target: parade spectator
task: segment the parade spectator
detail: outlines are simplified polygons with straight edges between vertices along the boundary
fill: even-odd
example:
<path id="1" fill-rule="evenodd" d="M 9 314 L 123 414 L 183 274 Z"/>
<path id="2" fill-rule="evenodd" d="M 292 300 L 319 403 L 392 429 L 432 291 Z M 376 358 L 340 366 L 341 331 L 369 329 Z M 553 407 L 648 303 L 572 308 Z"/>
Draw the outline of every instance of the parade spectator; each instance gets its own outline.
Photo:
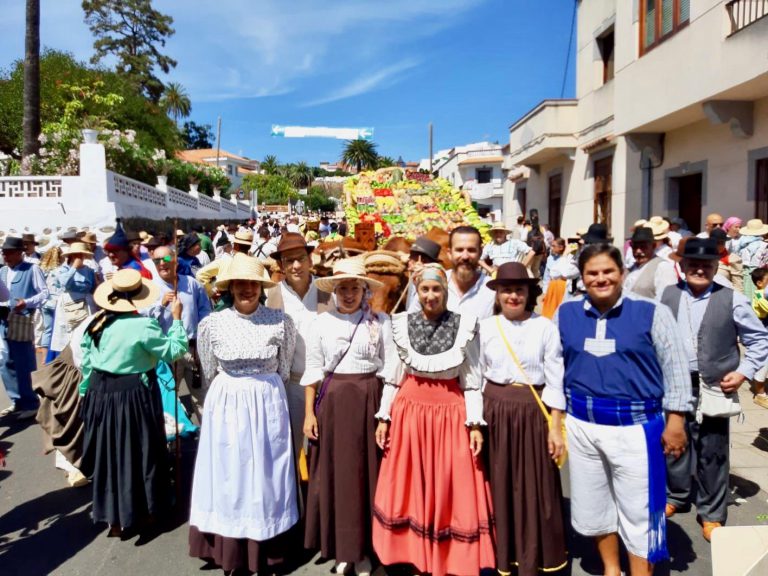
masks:
<path id="1" fill-rule="evenodd" d="M 691 410 L 690 381 L 685 364 L 683 347 L 673 318 L 667 307 L 622 291 L 623 264 L 620 250 L 607 243 L 585 245 L 578 262 L 587 295 L 561 304 L 555 319 L 560 331 L 565 369 L 564 388 L 568 403 L 567 434 L 568 438 L 572 525 L 577 532 L 595 539 L 605 574 L 618 575 L 621 571 L 619 563 L 619 536 L 623 541 L 629 554 L 630 573 L 634 576 L 651 575 L 654 564 L 667 558 L 664 510 L 664 453 L 679 457 L 685 449 L 684 413 Z"/>
<path id="2" fill-rule="evenodd" d="M 329 220 L 327 216 L 321 216 L 318 231 L 322 241 L 330 232 L 330 225 Z"/>
<path id="3" fill-rule="evenodd" d="M 393 337 L 398 350 L 397 374 L 386 377 L 376 432 L 376 442 L 384 452 L 374 504 L 373 544 L 382 564 L 410 563 L 420 572 L 441 576 L 448 574 L 478 574 L 480 570 L 494 565 L 492 514 L 488 485 L 480 456 L 484 438 L 479 427 L 484 426 L 477 321 L 471 314 L 452 312 L 446 306 L 449 297 L 448 278 L 440 264 L 424 265 L 415 280 L 422 311 L 398 314 L 393 317 Z M 463 233 L 474 243 L 479 257 L 480 246 L 471 233 Z M 457 239 L 456 248 L 465 246 L 463 239 Z"/>
<path id="4" fill-rule="evenodd" d="M 656 251 L 659 247 L 660 241 L 656 239 L 651 228 L 647 227 L 640 227 L 635 229 L 631 239 L 631 244 L 634 263 L 627 271 L 623 285 L 624 290 L 652 299 L 659 299 L 666 287 L 676 284 L 678 279 L 673 263 L 656 255 Z"/>
<path id="5" fill-rule="evenodd" d="M 523 242 L 527 242 L 527 237 L 530 226 L 525 217 L 525 216 L 521 214 L 517 218 L 517 222 L 515 231 L 517 234 L 516 238 Z"/>
<path id="6" fill-rule="evenodd" d="M 173 304 L 174 323 L 166 336 L 157 321 L 137 314 L 138 310 L 150 305 L 157 299 L 158 287 L 134 269 L 121 269 L 110 280 L 100 285 L 94 295 L 95 302 L 103 311 L 91 320 L 83 337 L 80 393 L 83 397 L 81 414 L 85 427 L 84 445 L 81 472 L 92 480 L 93 491 L 92 518 L 94 523 L 105 522 L 111 527 L 107 536 L 118 537 L 128 528 L 157 528 L 151 524 L 162 521 L 168 509 L 168 460 L 162 403 L 155 370 L 158 361 L 170 362 L 187 352 L 187 339 L 181 321 L 182 307 L 180 299 Z"/>
<path id="7" fill-rule="evenodd" d="M 13 415 L 21 419 L 27 419 L 35 416 L 39 403 L 38 399 L 31 387 L 31 374 L 37 367 L 35 354 L 33 316 L 35 311 L 43 306 L 48 297 L 48 291 L 43 273 L 38 266 L 24 261 L 24 246 L 22 238 L 7 236 L 0 248 L 5 264 L 0 270 L 0 282 L 8 291 L 0 300 L 0 335 L 5 341 L 8 356 L 0 363 L 0 375 L 11 404 L 0 412 L 0 418 Z"/>
<path id="8" fill-rule="evenodd" d="M 684 219 L 679 217 L 675 217 L 670 219 L 670 231 L 673 231 L 679 234 L 683 238 L 689 237 L 693 235 Z"/>
<path id="9" fill-rule="evenodd" d="M 480 368 L 485 382 L 483 415 L 488 424 L 486 463 L 492 493 L 496 532 L 496 567 L 500 574 L 516 570 L 522 576 L 532 576 L 565 568 L 567 561 L 562 496 L 559 472 L 555 462 L 563 456 L 565 447 L 562 431 L 562 419 L 566 404 L 563 392 L 563 363 L 559 333 L 551 321 L 533 313 L 539 291 L 536 279 L 530 278 L 524 265 L 515 262 L 502 265 L 487 287 L 495 292 L 500 314 L 480 322 Z M 551 417 L 544 406 L 551 408 Z"/>
<path id="10" fill-rule="evenodd" d="M 263 262 L 270 258 L 277 248 L 274 242 L 272 242 L 270 231 L 268 227 L 261 227 L 258 232 L 258 240 L 254 241 L 251 251 L 251 254 L 258 259 Z"/>
<path id="11" fill-rule="evenodd" d="M 630 237 L 625 240 L 622 250 L 625 268 L 628 269 L 634 265 L 634 259 L 630 235 Z M 631 236 L 638 228 L 647 227 L 647 219 L 640 219 L 635 221 L 629 231 Z"/>
<path id="12" fill-rule="evenodd" d="M 228 267 L 231 264 L 233 255 L 239 253 L 247 254 L 252 244 L 253 233 L 249 231 L 236 231 L 231 242 L 229 241 L 229 237 L 225 234 L 221 236 L 219 242 L 222 242 L 231 247 L 229 251 L 223 251 L 219 257 L 209 264 L 199 269 L 196 274 L 196 278 L 214 300 L 218 300 L 221 296 L 215 286 L 214 280 L 225 275 Z"/>
<path id="13" fill-rule="evenodd" d="M 193 228 L 193 232 L 197 235 L 200 241 L 201 251 L 206 253 L 208 262 L 200 262 L 204 265 L 210 263 L 215 257 L 213 243 L 210 237 L 205 232 L 204 227 L 200 224 L 196 224 Z"/>
<path id="14" fill-rule="evenodd" d="M 105 278 L 109 278 L 111 274 L 119 270 L 126 269 L 132 269 L 138 271 L 143 278 L 150 280 L 152 279 L 152 273 L 133 255 L 133 246 L 119 222 L 114 234 L 105 242 L 104 249 L 109 261 L 106 266 L 102 265 Z"/>
<path id="15" fill-rule="evenodd" d="M 751 273 L 751 278 L 755 287 L 755 291 L 752 300 L 752 307 L 756 314 L 764 326 L 768 327 L 768 295 L 765 290 L 768 290 L 768 269 L 762 268 L 758 268 Z M 765 385 L 766 379 L 768 375 L 768 362 L 766 362 L 756 374 L 751 383 L 751 388 L 754 403 L 764 408 L 768 408 L 768 394 L 766 394 Z"/>
<path id="16" fill-rule="evenodd" d="M 506 237 L 512 232 L 500 222 L 493 224 L 490 230 L 492 241 L 485 246 L 482 252 L 479 264 L 489 275 L 493 275 L 500 265 L 509 262 L 522 262 L 524 266 L 528 267 L 531 263 L 536 255 L 534 250 L 524 241 Z"/>
<path id="17" fill-rule="evenodd" d="M 61 249 L 57 246 L 53 246 L 46 251 L 42 258 L 39 266 L 45 278 L 48 291 L 48 297 L 40 310 L 42 316 L 43 326 L 43 333 L 38 345 L 41 348 L 47 351 L 50 346 L 53 330 L 54 314 L 61 290 L 56 288 L 54 284 L 56 277 L 54 271 L 61 266 L 65 260 Z"/>
<path id="18" fill-rule="evenodd" d="M 289 377 L 285 382 L 288 399 L 292 436 L 297 456 L 302 448 L 305 411 L 305 392 L 300 383 L 306 368 L 306 340 L 309 335 L 309 330 L 318 313 L 332 310 L 334 306 L 331 294 L 318 290 L 311 272 L 312 266 L 311 254 L 314 248 L 308 246 L 300 234 L 294 233 L 286 233 L 281 238 L 276 250 L 272 255 L 278 262 L 284 278 L 279 284 L 268 291 L 266 306 L 273 309 L 282 310 L 290 317 L 297 330 L 296 342 Z"/>
<path id="19" fill-rule="evenodd" d="M 699 238 L 708 238 L 711 231 L 716 228 L 722 228 L 724 224 L 724 219 L 720 214 L 716 213 L 712 213 L 707 216 L 705 222 L 705 230 L 696 235 Z"/>
<path id="20" fill-rule="evenodd" d="M 39 243 L 36 239 L 34 234 L 29 233 L 22 236 L 24 251 L 24 260 L 30 263 L 39 265 L 42 256 L 37 249 Z"/>
<path id="21" fill-rule="evenodd" d="M 312 324 L 307 348 L 306 367 L 301 383 L 306 392 L 304 432 L 310 442 L 310 462 L 305 543 L 307 549 L 320 548 L 321 557 L 336 559 L 336 574 L 343 574 L 353 566 L 357 576 L 366 576 L 371 574 L 373 505 L 379 466 L 379 457 L 375 441 L 376 418 L 382 391 L 382 380 L 386 374 L 393 375 L 395 370 L 385 368 L 385 364 L 397 362 L 397 353 L 392 338 L 391 324 L 388 316 L 371 312 L 369 302 L 371 291 L 383 286 L 379 281 L 366 278 L 363 260 L 347 259 L 334 263 L 332 276 L 315 280 L 318 290 L 335 294 L 337 309 L 319 314 Z"/>
<path id="22" fill-rule="evenodd" d="M 210 385 L 206 397 L 192 487 L 189 542 L 189 555 L 213 562 L 226 571 L 244 569 L 260 573 L 287 556 L 286 533 L 299 519 L 296 476 L 287 401 L 284 386 L 288 380 L 294 352 L 296 330 L 290 316 L 259 304 L 262 288 L 272 286 L 260 261 L 244 254 L 237 254 L 224 277 L 217 280 L 217 288 L 230 291 L 234 297 L 233 308 L 214 313 L 201 322 L 198 333 L 198 347 L 205 380 Z"/>
<path id="23" fill-rule="evenodd" d="M 545 295 L 552 279 L 552 270 L 562 257 L 565 252 L 566 246 L 566 240 L 558 236 L 551 241 L 549 249 L 549 254 L 547 258 L 542 279 L 542 290 Z"/>
<path id="24" fill-rule="evenodd" d="M 85 260 L 93 257 L 86 244 L 81 242 L 75 242 L 65 248 L 63 254 L 67 260 L 51 274 L 52 279 L 49 285 L 54 293 L 58 295 L 55 311 L 50 350 L 54 355 L 58 355 L 69 343 L 72 332 L 84 321 L 97 310 L 93 296 L 98 284 L 96 274 L 93 269 L 85 265 Z"/>
<path id="25" fill-rule="evenodd" d="M 741 240 L 740 229 L 744 223 L 739 217 L 731 216 L 725 220 L 722 229 L 727 235 L 726 247 L 729 253 L 737 253 L 739 249 Z"/>
<path id="26" fill-rule="evenodd" d="M 692 477 L 695 473 L 697 486 L 695 502 L 704 538 L 709 542 L 713 531 L 725 523 L 727 515 L 729 466 L 729 417 L 741 413 L 737 392 L 743 381 L 753 378 L 768 360 L 768 333 L 755 314 L 747 298 L 729 288 L 713 282 L 720 255 L 712 230 L 708 239 L 690 239 L 685 244 L 682 263 L 684 281 L 665 290 L 661 301 L 671 309 L 677 321 L 677 330 L 681 336 L 688 365 L 693 396 L 697 401 L 696 414 L 687 416 L 686 421 L 691 449 L 680 458 L 668 458 L 667 500 L 666 515 L 671 516 L 692 502 Z M 740 357 L 738 341 L 745 347 L 744 357 Z M 694 457 L 696 462 L 695 472 L 693 468 Z"/>
<path id="27" fill-rule="evenodd" d="M 178 241 L 178 273 L 180 274 L 194 277 L 197 271 L 202 268 L 202 264 L 197 256 L 202 252 L 202 247 L 198 235 L 194 233 L 189 233 L 181 237 Z"/>
<path id="28" fill-rule="evenodd" d="M 348 225 L 346 216 L 343 216 L 340 223 L 339 224 L 338 228 L 338 232 L 340 236 L 345 237 L 348 235 Z"/>
<path id="29" fill-rule="evenodd" d="M 717 247 L 720 257 L 716 274 L 719 278 L 721 283 L 743 294 L 744 290 L 743 264 L 739 255 L 729 253 L 727 247 L 728 237 L 724 229 L 713 229 L 709 237 L 717 242 Z"/>
<path id="30" fill-rule="evenodd" d="M 419 236 L 410 247 L 409 256 L 407 267 L 409 278 L 408 290 L 406 298 L 406 310 L 409 312 L 419 311 L 420 307 L 413 279 L 423 265 L 433 263 L 439 263 L 441 249 L 440 245 L 424 236 Z"/>
<path id="31" fill-rule="evenodd" d="M 744 277 L 744 294 L 750 299 L 754 292 L 754 286 L 751 280 L 751 272 L 762 266 L 763 255 L 768 253 L 766 250 L 766 237 L 768 237 L 768 225 L 764 224 L 761 219 L 750 219 L 746 225 L 740 228 L 741 239 L 739 245 L 739 255 L 742 261 Z"/>

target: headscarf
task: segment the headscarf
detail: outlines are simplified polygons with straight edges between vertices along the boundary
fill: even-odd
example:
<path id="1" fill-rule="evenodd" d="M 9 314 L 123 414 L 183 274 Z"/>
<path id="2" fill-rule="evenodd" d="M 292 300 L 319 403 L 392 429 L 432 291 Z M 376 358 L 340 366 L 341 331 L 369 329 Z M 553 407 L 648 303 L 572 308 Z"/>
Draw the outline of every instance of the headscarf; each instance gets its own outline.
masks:
<path id="1" fill-rule="evenodd" d="M 742 220 L 737 217 L 733 216 L 726 219 L 723 225 L 722 229 L 726 232 L 731 228 L 735 226 L 739 229 L 742 225 Z"/>
<path id="2" fill-rule="evenodd" d="M 428 280 L 436 281 L 440 284 L 444 292 L 447 294 L 448 290 L 448 284 L 446 271 L 440 263 L 430 263 L 422 266 L 422 267 L 413 278 L 414 285 L 417 289 L 421 282 Z"/>

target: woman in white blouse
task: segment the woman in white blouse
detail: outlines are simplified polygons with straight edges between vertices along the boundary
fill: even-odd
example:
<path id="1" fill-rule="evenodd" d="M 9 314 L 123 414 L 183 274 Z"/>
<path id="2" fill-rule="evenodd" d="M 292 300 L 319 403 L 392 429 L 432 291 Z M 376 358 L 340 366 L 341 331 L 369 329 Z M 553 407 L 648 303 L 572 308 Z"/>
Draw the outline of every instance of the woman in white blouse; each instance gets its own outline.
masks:
<path id="1" fill-rule="evenodd" d="M 422 310 L 394 315 L 392 324 L 393 336 L 399 356 L 396 377 L 386 379 L 376 434 L 377 443 L 385 450 L 375 500 L 373 534 L 374 547 L 383 564 L 408 563 L 414 565 L 419 573 L 469 575 L 494 565 L 492 513 L 488 483 L 479 457 L 483 441 L 480 427 L 485 424 L 483 418 L 477 320 L 472 316 L 453 313 L 446 308 L 448 286 L 445 271 L 439 264 L 428 264 L 413 278 Z"/>
<path id="2" fill-rule="evenodd" d="M 488 424 L 487 460 L 495 514 L 497 545 L 497 569 L 501 575 L 508 574 L 516 567 L 516 573 L 525 576 L 560 570 L 567 564 L 560 478 L 555 462 L 565 453 L 561 425 L 565 403 L 563 391 L 563 360 L 558 330 L 550 320 L 532 313 L 539 291 L 536 279 L 529 278 L 526 268 L 518 263 L 507 263 L 499 268 L 496 278 L 486 285 L 496 291 L 497 305 L 502 313 L 480 322 L 480 364 L 484 379 L 484 414 Z M 550 406 L 552 425 L 549 429 L 544 406 Z"/>
<path id="3" fill-rule="evenodd" d="M 396 360 L 389 317 L 371 312 L 368 302 L 371 290 L 381 287 L 381 282 L 365 277 L 365 266 L 360 258 L 352 258 L 335 263 L 333 276 L 316 280 L 317 289 L 335 294 L 336 310 L 321 313 L 314 321 L 309 333 L 305 371 L 300 383 L 307 388 L 304 432 L 310 441 L 310 476 L 306 515 L 305 547 L 312 549 L 320 548 L 322 557 L 336 559 L 334 571 L 341 574 L 354 567 L 358 576 L 371 573 L 373 499 L 378 476 L 379 456 L 375 442 L 376 413 L 379 407 L 385 363 Z"/>

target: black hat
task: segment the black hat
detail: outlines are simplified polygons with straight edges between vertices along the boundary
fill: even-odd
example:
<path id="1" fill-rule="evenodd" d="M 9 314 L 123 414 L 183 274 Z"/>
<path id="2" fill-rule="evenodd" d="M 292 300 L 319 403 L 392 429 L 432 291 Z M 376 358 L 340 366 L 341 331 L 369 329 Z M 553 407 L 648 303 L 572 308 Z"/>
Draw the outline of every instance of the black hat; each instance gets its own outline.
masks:
<path id="1" fill-rule="evenodd" d="M 227 233 L 222 233 L 218 240 L 217 239 L 216 247 L 220 247 L 225 246 L 231 243 L 231 241 Z"/>
<path id="2" fill-rule="evenodd" d="M 581 237 L 585 244 L 593 244 L 605 242 L 609 242 L 607 227 L 603 224 L 598 223 L 594 223 L 589 226 L 587 233 Z"/>
<path id="3" fill-rule="evenodd" d="M 713 239 L 718 242 L 723 242 L 727 241 L 728 237 L 727 233 L 721 228 L 714 228 L 709 234 L 709 238 Z"/>
<path id="4" fill-rule="evenodd" d="M 22 238 L 18 237 L 11 236 L 7 236 L 5 239 L 3 244 L 0 249 L 5 250 L 24 250 L 24 243 Z"/>
<path id="5" fill-rule="evenodd" d="M 130 251 L 131 249 L 130 241 L 128 239 L 120 221 L 118 219 L 114 233 L 106 242 L 104 248 L 108 251 Z"/>
<path id="6" fill-rule="evenodd" d="M 649 242 L 653 243 L 655 240 L 653 232 L 651 228 L 647 227 L 639 227 L 635 229 L 631 238 L 631 242 Z"/>
<path id="7" fill-rule="evenodd" d="M 31 243 L 35 245 L 39 245 L 39 244 L 36 240 L 35 235 L 31 233 L 27 233 L 23 234 L 22 239 L 24 243 Z"/>
<path id="8" fill-rule="evenodd" d="M 689 237 L 685 243 L 682 258 L 705 260 L 717 260 L 721 258 L 720 254 L 717 247 L 717 241 L 711 238 L 707 238 Z"/>
<path id="9" fill-rule="evenodd" d="M 499 286 L 514 284 L 537 284 L 539 280 L 530 276 L 527 269 L 522 263 L 516 262 L 510 262 L 501 265 L 498 269 L 495 278 L 487 283 L 486 287 L 494 290 Z"/>
<path id="10" fill-rule="evenodd" d="M 439 257 L 441 249 L 440 245 L 424 236 L 422 236 L 417 238 L 411 247 L 410 252 L 414 252 L 425 255 L 434 262 L 439 262 Z"/>

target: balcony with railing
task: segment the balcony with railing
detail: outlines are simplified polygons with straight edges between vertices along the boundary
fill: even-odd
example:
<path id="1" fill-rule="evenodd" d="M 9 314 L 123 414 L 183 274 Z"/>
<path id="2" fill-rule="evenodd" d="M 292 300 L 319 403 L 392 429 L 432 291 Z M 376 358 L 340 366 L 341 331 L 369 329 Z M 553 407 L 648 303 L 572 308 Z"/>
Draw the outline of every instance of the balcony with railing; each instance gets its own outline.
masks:
<path id="1" fill-rule="evenodd" d="M 731 26 L 730 35 L 733 35 L 768 15 L 768 0 L 732 0 L 726 3 L 726 8 L 729 18 Z"/>

